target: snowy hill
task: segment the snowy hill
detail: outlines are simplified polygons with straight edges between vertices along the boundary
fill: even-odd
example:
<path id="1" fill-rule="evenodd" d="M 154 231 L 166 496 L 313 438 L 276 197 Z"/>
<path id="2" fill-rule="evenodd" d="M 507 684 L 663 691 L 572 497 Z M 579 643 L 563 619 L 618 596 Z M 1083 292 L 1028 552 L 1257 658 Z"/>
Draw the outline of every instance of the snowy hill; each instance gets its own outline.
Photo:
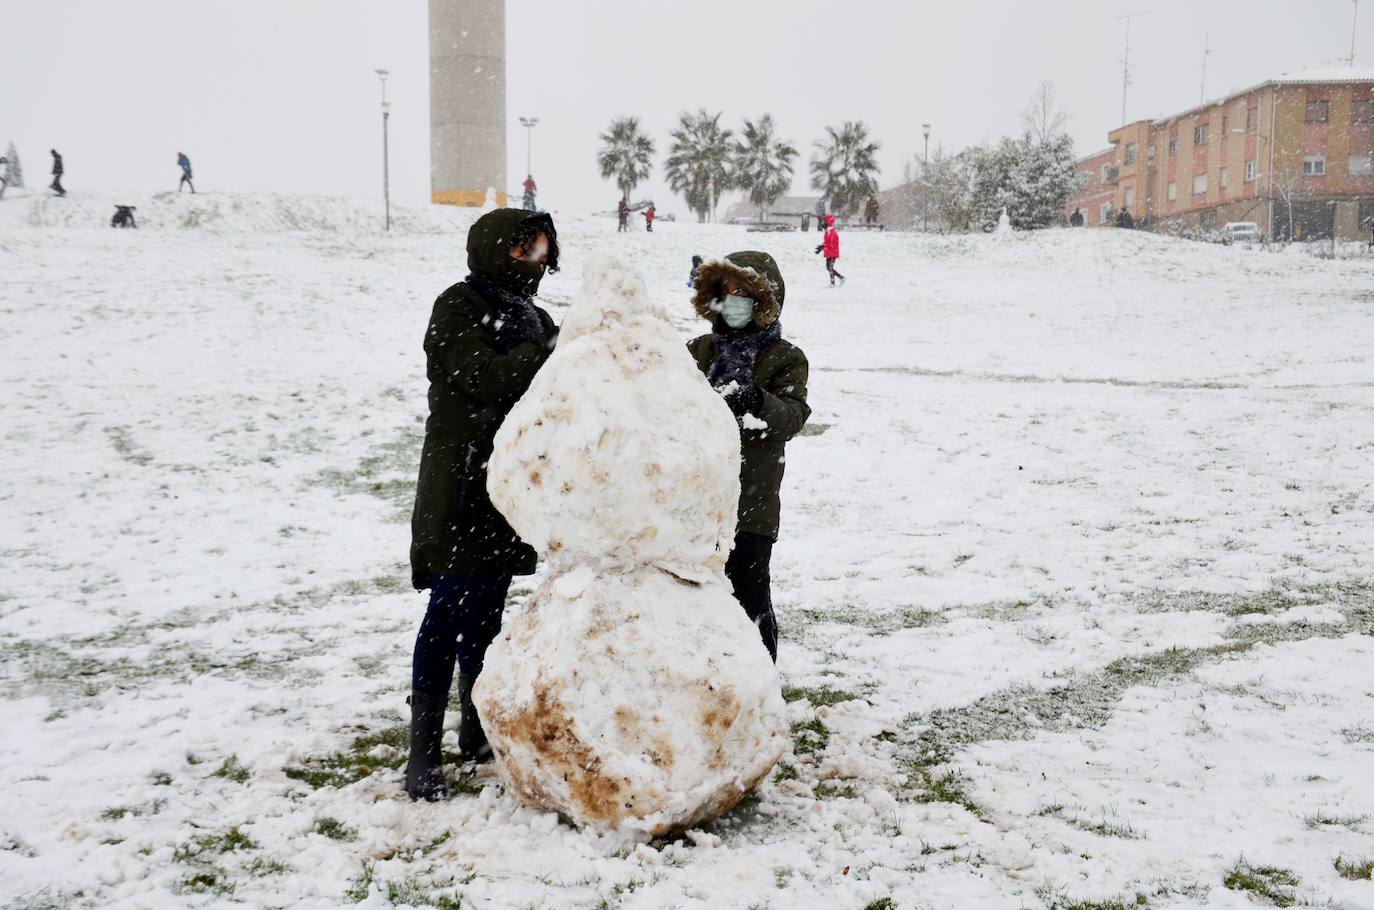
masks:
<path id="1" fill-rule="evenodd" d="M 7 906 L 574 907 L 1248 907 L 1240 882 L 1262 881 L 1283 899 L 1367 907 L 1374 847 L 1374 699 L 1368 676 L 1374 661 L 1374 460 L 1374 277 L 1367 264 L 1202 245 L 1127 231 L 1051 231 L 1009 238 L 842 234 L 844 288 L 828 289 L 814 236 L 675 223 L 617 236 L 613 218 L 558 217 L 566 268 L 545 280 L 543 300 L 560 320 L 591 250 L 610 247 L 639 267 L 685 339 L 705 328 L 687 306 L 689 257 L 762 247 L 775 255 L 788 282 L 783 332 L 809 356 L 812 423 L 789 447 L 773 579 L 792 742 L 776 773 L 730 817 L 667 845 L 593 837 L 511 801 L 488 770 L 457 772 L 452 802 L 414 806 L 400 792 L 410 655 L 425 598 L 407 587 L 408 516 L 426 407 L 422 339 L 434 296 L 465 273 L 464 236 L 475 212 L 441 208 L 397 209 L 397 230 L 383 234 L 377 204 L 327 198 L 239 195 L 73 196 L 0 199 L 5 278 L 0 326 L 0 410 L 6 483 L 0 491 L 0 690 L 7 734 L 0 740 L 0 904 Z M 139 205 L 140 231 L 108 229 L 113 200 Z M 539 577 L 519 582 L 517 610 Z"/>

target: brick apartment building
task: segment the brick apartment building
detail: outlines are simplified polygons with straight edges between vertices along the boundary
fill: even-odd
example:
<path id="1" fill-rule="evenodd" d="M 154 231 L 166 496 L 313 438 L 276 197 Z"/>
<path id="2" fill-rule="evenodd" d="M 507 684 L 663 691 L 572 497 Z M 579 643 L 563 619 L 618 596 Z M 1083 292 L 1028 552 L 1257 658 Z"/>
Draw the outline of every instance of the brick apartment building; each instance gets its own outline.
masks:
<path id="1" fill-rule="evenodd" d="M 1081 207 L 1087 225 L 1102 225 L 1124 206 L 1138 222 L 1155 230 L 1177 233 L 1209 231 L 1229 221 L 1256 221 L 1267 238 L 1367 240 L 1374 211 L 1374 70 L 1334 68 L 1275 79 L 1161 120 L 1142 120 L 1119 127 L 1107 134 L 1112 147 L 1077 162 L 1085 184 L 1066 205 L 1066 215 Z"/>

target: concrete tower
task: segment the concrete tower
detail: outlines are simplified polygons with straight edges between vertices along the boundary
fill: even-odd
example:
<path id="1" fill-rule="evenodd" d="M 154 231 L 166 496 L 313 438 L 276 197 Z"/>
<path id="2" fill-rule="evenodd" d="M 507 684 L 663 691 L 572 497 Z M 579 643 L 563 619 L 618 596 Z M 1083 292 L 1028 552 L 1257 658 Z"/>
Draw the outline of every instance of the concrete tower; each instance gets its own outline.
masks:
<path id="1" fill-rule="evenodd" d="M 506 149 L 505 28 L 504 0 L 429 0 L 430 121 L 431 125 L 431 201 L 437 203 L 480 207 L 488 187 L 496 188 L 498 205 L 505 206 L 508 183 Z"/>

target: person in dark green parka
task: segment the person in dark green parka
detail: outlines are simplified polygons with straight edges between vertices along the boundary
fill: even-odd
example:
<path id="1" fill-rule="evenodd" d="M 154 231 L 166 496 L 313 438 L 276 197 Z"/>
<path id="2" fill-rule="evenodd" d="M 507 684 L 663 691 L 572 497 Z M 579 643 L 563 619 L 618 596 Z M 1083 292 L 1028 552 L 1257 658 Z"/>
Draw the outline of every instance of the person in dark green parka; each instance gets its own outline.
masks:
<path id="1" fill-rule="evenodd" d="M 457 662 L 460 709 L 459 751 L 465 760 L 487 761 L 492 756 L 470 696 L 487 647 L 496 636 L 512 577 L 535 572 L 536 555 L 492 505 L 486 488 L 486 466 L 492 452 L 494 436 L 508 412 L 526 390 L 556 344 L 557 329 L 551 317 L 532 300 L 546 271 L 558 270 L 558 237 L 550 215 L 514 209 L 498 209 L 480 217 L 469 231 L 467 245 L 469 275 L 436 299 L 424 342 L 429 383 L 429 410 L 412 519 L 411 568 L 414 588 L 431 590 L 428 608 L 417 637 L 412 667 L 410 757 L 406 771 L 406 790 L 412 798 L 434 800 L 446 797 L 440 745 L 444 713 Z"/>
<path id="2" fill-rule="evenodd" d="M 780 316 L 785 298 L 785 284 L 775 260 L 764 252 L 742 251 L 702 265 L 697 274 L 693 304 L 698 314 L 712 322 L 713 331 L 689 342 L 688 349 L 712 386 L 722 393 L 739 423 L 742 461 L 740 498 L 735 546 L 725 568 L 736 597 L 757 627 L 774 662 L 777 655 L 777 627 L 771 604 L 770 577 L 771 552 L 780 530 L 780 489 L 785 470 L 785 444 L 800 433 L 811 413 L 807 402 L 808 362 L 802 350 L 781 338 Z"/>

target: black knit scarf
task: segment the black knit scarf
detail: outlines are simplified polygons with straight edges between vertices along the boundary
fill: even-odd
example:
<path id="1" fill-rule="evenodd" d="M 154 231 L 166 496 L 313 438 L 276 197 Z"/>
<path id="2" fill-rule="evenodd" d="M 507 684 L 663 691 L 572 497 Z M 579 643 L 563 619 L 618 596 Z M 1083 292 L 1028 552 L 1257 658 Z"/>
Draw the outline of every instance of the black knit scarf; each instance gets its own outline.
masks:
<path id="1" fill-rule="evenodd" d="M 497 348 L 503 353 L 509 353 L 516 346 L 543 336 L 544 328 L 539 312 L 531 298 L 516 294 L 502 288 L 480 273 L 472 272 L 464 280 L 486 299 L 496 311 L 496 317 L 493 327 Z"/>
<path id="2" fill-rule="evenodd" d="M 776 321 L 762 330 L 743 335 L 724 334 L 718 329 L 712 332 L 716 347 L 716 356 L 708 368 L 707 377 L 713 387 L 722 387 L 733 381 L 742 385 L 751 384 L 757 356 L 781 340 L 781 323 Z"/>

